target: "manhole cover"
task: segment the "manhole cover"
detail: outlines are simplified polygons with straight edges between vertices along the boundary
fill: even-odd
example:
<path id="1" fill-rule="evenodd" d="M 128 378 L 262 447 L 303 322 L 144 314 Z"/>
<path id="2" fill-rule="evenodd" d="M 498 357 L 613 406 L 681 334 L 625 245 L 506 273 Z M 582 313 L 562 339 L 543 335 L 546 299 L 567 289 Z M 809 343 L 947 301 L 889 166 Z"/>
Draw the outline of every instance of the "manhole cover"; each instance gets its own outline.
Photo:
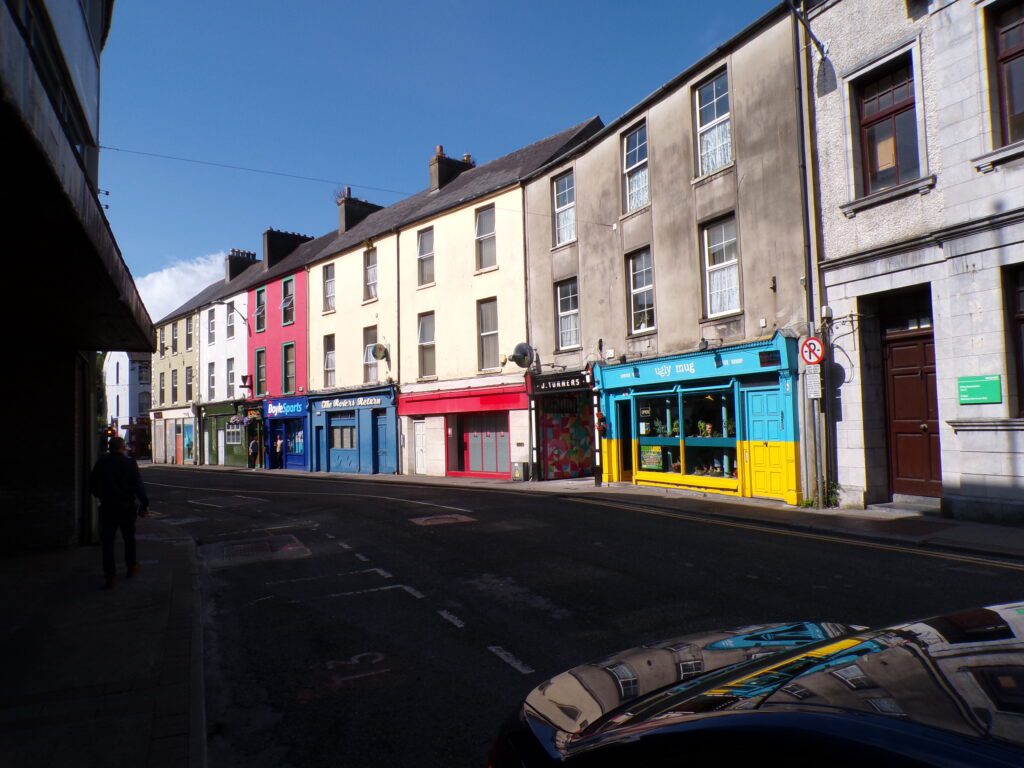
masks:
<path id="1" fill-rule="evenodd" d="M 421 526 L 426 526 L 450 524 L 472 522 L 476 522 L 476 518 L 462 514 L 455 513 L 415 518 L 410 519 L 411 523 Z"/>

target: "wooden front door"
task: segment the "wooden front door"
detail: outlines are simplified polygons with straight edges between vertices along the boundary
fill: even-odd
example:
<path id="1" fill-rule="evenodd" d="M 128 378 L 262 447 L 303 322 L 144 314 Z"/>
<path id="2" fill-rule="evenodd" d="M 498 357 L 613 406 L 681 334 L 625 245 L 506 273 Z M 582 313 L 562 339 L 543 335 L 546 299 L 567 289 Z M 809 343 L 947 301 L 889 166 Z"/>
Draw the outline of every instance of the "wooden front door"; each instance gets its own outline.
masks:
<path id="1" fill-rule="evenodd" d="M 940 497 L 942 493 L 938 412 L 937 403 L 934 342 L 932 332 L 928 330 L 886 335 L 884 345 L 890 482 L 892 494 Z"/>

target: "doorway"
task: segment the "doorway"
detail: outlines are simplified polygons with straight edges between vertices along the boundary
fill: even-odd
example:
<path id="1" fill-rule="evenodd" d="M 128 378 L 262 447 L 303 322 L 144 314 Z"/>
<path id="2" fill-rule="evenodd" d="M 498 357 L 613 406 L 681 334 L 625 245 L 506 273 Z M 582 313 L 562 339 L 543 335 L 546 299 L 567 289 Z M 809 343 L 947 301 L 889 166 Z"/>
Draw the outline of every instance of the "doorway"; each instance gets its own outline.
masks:
<path id="1" fill-rule="evenodd" d="M 426 438 L 425 421 L 421 419 L 413 421 L 414 429 L 414 470 L 415 474 L 426 474 Z"/>
<path id="2" fill-rule="evenodd" d="M 751 494 L 756 497 L 785 498 L 785 464 L 781 442 L 783 438 L 783 403 L 781 391 L 777 387 L 763 390 L 746 390 L 745 395 L 746 433 L 749 459 L 748 471 L 751 483 Z"/>
<path id="3" fill-rule="evenodd" d="M 632 405 L 630 400 L 621 400 L 616 403 L 617 444 L 619 453 L 620 481 L 631 482 L 633 477 L 633 448 L 632 425 Z"/>
<path id="4" fill-rule="evenodd" d="M 883 352 L 886 405 L 890 494 L 942 497 L 941 453 L 937 398 L 934 337 L 932 330 L 930 295 L 926 290 L 890 301 L 890 306 L 898 304 L 900 309 L 887 313 L 883 327 Z"/>

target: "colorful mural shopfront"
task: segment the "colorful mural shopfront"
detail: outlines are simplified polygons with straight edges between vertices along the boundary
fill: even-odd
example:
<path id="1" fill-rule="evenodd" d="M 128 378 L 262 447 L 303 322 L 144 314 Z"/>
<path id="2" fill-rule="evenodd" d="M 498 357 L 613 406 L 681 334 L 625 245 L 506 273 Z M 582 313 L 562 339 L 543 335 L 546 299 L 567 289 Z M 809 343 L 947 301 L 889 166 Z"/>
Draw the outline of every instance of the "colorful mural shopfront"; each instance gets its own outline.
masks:
<path id="1" fill-rule="evenodd" d="M 370 474 L 395 474 L 398 467 L 398 442 L 395 388 L 388 387 L 333 393 L 310 397 L 314 435 L 312 462 L 312 471 Z"/>
<path id="2" fill-rule="evenodd" d="M 309 431 L 308 401 L 306 397 L 293 397 L 289 398 L 268 398 L 264 402 L 265 467 L 272 469 L 278 468 L 291 469 L 309 469 L 307 438 Z M 280 437 L 281 451 L 276 449 Z"/>
<path id="3" fill-rule="evenodd" d="M 797 414 L 797 340 L 777 332 L 771 339 L 630 363 L 594 367 L 594 373 L 605 429 L 602 445 L 604 481 L 676 487 L 739 496 L 774 498 L 798 505 L 801 501 Z"/>
<path id="4" fill-rule="evenodd" d="M 594 460 L 594 413 L 593 392 L 589 370 L 533 376 L 531 403 L 535 428 L 534 447 L 534 460 L 539 481 L 592 476 Z"/>

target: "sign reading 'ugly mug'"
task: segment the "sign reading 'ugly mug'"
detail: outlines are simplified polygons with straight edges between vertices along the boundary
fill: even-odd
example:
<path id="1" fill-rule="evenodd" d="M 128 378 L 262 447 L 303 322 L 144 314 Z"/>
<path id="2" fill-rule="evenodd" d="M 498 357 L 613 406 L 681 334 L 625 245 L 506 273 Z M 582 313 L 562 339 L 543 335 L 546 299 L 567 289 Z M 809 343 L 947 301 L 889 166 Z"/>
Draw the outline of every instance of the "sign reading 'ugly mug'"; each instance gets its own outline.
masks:
<path id="1" fill-rule="evenodd" d="M 959 404 L 1000 404 L 1002 400 L 1001 375 L 987 375 L 985 376 L 976 376 L 958 377 L 958 394 Z"/>

